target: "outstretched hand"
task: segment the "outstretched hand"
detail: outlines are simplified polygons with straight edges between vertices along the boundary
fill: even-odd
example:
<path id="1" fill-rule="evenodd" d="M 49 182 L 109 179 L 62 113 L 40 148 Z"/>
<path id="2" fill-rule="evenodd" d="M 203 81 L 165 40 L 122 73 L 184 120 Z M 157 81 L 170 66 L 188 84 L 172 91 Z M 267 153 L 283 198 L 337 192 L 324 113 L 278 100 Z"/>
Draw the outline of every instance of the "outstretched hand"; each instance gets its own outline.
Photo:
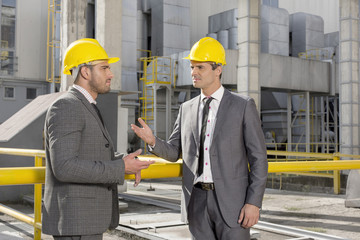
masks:
<path id="1" fill-rule="evenodd" d="M 138 149 L 138 150 L 134 152 L 129 154 L 123 158 L 125 165 L 125 173 L 128 174 L 135 174 L 135 183 L 134 185 L 135 187 L 140 183 L 141 179 L 141 170 L 144 169 L 148 168 L 151 164 L 155 163 L 155 161 L 141 161 L 136 157 L 141 154 L 142 150 L 140 149 Z"/>
<path id="2" fill-rule="evenodd" d="M 135 134 L 148 144 L 148 145 L 153 146 L 155 145 L 155 137 L 152 132 L 152 131 L 146 123 L 140 118 L 138 118 L 139 123 L 141 124 L 142 128 L 137 126 L 133 124 L 131 124 L 131 128 L 135 133 Z"/>

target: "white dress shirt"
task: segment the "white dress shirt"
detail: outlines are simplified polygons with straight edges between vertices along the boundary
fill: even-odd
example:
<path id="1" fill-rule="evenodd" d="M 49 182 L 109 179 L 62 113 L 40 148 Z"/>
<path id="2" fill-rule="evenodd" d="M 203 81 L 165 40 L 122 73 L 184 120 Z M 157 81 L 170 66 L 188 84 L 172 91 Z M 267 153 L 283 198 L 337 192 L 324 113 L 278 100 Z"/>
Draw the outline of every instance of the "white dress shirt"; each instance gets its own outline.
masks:
<path id="1" fill-rule="evenodd" d="M 92 105 L 93 102 L 96 106 L 97 103 L 90 94 L 89 92 L 80 86 L 75 84 L 73 84 L 73 88 L 74 88 L 81 92 L 85 97 Z"/>
<path id="2" fill-rule="evenodd" d="M 211 145 L 214 130 L 216 122 L 216 117 L 220 103 L 224 93 L 224 88 L 222 85 L 219 89 L 214 92 L 211 96 L 214 99 L 210 102 L 208 118 L 206 129 L 206 133 L 204 142 L 203 146 L 204 148 L 204 157 L 203 155 L 204 165 L 203 174 L 195 177 L 195 183 L 198 182 L 212 183 L 213 179 L 211 169 L 211 165 L 209 152 Z M 202 118 L 203 110 L 206 101 L 210 96 L 206 96 L 201 92 L 201 103 L 199 107 L 198 115 L 199 137 L 201 133 Z"/>

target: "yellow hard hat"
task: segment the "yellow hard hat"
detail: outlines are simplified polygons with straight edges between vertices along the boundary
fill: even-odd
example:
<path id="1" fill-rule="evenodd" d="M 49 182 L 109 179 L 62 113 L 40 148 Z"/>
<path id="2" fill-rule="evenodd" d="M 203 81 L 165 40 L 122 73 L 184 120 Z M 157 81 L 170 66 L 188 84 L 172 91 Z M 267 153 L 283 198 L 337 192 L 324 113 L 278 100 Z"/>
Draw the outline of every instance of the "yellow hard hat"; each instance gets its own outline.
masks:
<path id="1" fill-rule="evenodd" d="M 64 71 L 63 69 L 64 74 L 70 75 L 71 74 L 70 70 L 75 67 L 80 66 L 78 65 L 91 62 L 97 60 L 104 60 L 109 62 L 107 63 L 113 63 L 119 61 L 120 58 L 116 57 L 109 58 L 106 52 L 96 39 L 84 38 L 85 39 L 80 39 L 73 42 L 69 45 L 65 53 L 64 58 Z"/>
<path id="2" fill-rule="evenodd" d="M 204 37 L 194 44 L 188 56 L 183 59 L 187 59 L 202 62 L 210 62 L 221 63 L 222 65 L 226 65 L 225 54 L 225 50 L 221 43 L 214 39 L 210 37 Z"/>

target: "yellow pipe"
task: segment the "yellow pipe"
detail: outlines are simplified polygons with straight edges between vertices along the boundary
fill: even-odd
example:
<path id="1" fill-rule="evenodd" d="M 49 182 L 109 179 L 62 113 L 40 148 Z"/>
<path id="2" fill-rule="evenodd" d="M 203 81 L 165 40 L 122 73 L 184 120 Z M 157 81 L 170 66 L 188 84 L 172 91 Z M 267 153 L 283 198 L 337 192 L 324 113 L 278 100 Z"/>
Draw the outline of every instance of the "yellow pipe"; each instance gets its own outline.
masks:
<path id="1" fill-rule="evenodd" d="M 290 174 L 294 175 L 309 176 L 317 177 L 332 178 L 333 176 L 333 174 L 331 173 L 327 173 L 311 172 L 305 172 L 302 171 L 298 172 L 281 172 L 281 174 Z"/>
<path id="2" fill-rule="evenodd" d="M 270 162 L 268 170 L 269 173 L 282 172 L 319 171 L 339 170 L 360 169 L 360 160 L 342 160 L 340 161 L 322 161 L 300 162 Z M 32 184 L 37 183 L 44 183 L 45 175 L 45 167 L 21 167 L 17 168 L 0 168 L 0 185 Z M 142 170 L 142 178 L 145 179 L 180 177 L 182 177 L 182 165 L 181 161 L 176 163 L 156 163 L 152 165 L 147 169 Z M 134 179 L 134 175 L 125 175 L 125 179 Z M 18 178 L 14 178 L 13 176 L 22 176 Z"/>
<path id="3" fill-rule="evenodd" d="M 296 162 L 270 162 L 269 165 L 268 171 L 269 173 L 274 172 L 287 172 L 310 171 L 320 171 L 337 170 L 360 169 L 360 160 L 343 160 L 339 161 L 322 161 L 300 162 L 302 161 Z"/>
<path id="4" fill-rule="evenodd" d="M 28 184 L 33 184 L 44 183 L 45 177 L 45 167 L 15 167 L 13 168 L 0 168 L 0 185 L 9 185 Z"/>
<path id="5" fill-rule="evenodd" d="M 179 177 L 183 176 L 182 175 L 182 163 L 155 163 L 151 165 L 148 168 L 141 171 L 141 175 L 142 179 L 164 178 Z M 126 174 L 125 179 L 134 179 L 135 175 L 131 174 L 133 175 L 127 175 Z"/>
<path id="6" fill-rule="evenodd" d="M 334 153 L 334 155 L 333 153 L 334 157 L 342 157 L 355 158 L 359 159 L 360 157 L 360 155 L 354 155 L 348 154 Z"/>
<path id="7" fill-rule="evenodd" d="M 332 159 L 335 157 L 342 157 L 355 158 L 359 159 L 360 157 L 360 155 L 343 154 L 339 153 L 319 153 L 303 152 L 299 152 L 281 151 L 271 150 L 267 150 L 267 154 L 269 155 L 286 156 L 295 156 L 306 157 L 317 158 Z"/>
<path id="8" fill-rule="evenodd" d="M 271 150 L 267 150 L 267 154 L 269 155 L 286 156 L 297 156 L 315 158 L 333 159 L 333 157 L 339 157 L 360 158 L 360 155 L 355 155 L 336 153 L 331 154 L 323 153 L 317 153 L 297 152 L 281 151 Z M 23 156 L 36 156 L 45 157 L 45 150 L 28 149 L 6 148 L 0 148 L 0 154 L 12 155 Z M 151 158 L 162 159 L 153 155 L 147 156 L 149 155 L 142 155 L 138 157 L 141 159 L 147 159 Z"/>
<path id="9" fill-rule="evenodd" d="M 269 155 L 286 156 L 296 156 L 305 157 L 318 158 L 331 159 L 333 158 L 334 154 L 319 153 L 301 152 L 280 151 L 271 150 L 267 150 L 267 154 Z"/>
<path id="10" fill-rule="evenodd" d="M 38 229 L 41 229 L 42 226 L 41 223 L 35 223 L 33 218 L 30 217 L 14 209 L 8 207 L 2 204 L 0 204 L 0 212 L 1 212 L 15 218 L 28 224 L 33 226 Z"/>
<path id="11" fill-rule="evenodd" d="M 267 150 L 267 154 L 269 155 L 286 156 L 296 156 L 305 157 L 316 158 L 333 159 L 333 157 L 339 157 L 360 158 L 360 155 L 353 155 L 337 153 L 330 154 L 324 153 L 317 153 L 297 152 L 281 151 L 271 150 Z M 0 148 L 0 154 L 12 155 L 23 156 L 34 156 L 45 157 L 45 150 L 28 149 L 6 148 Z M 153 155 L 147 156 L 149 155 L 142 155 L 138 157 L 141 159 L 153 159 L 151 158 L 162 159 Z"/>
<path id="12" fill-rule="evenodd" d="M 338 170 L 334 170 L 333 172 L 333 176 L 334 182 L 333 180 L 334 192 L 335 194 L 339 194 L 340 192 L 340 171 Z M 337 156 L 332 159 L 336 162 L 340 162 L 340 158 L 341 157 Z"/>
<path id="13" fill-rule="evenodd" d="M 268 162 L 274 162 L 278 161 L 278 162 L 295 161 L 323 161 L 328 159 L 314 158 L 278 158 L 276 159 L 272 158 L 268 158 Z"/>
<path id="14" fill-rule="evenodd" d="M 34 184 L 34 220 L 35 224 L 41 224 L 41 216 L 42 196 L 42 184 Z M 34 240 L 41 240 L 41 228 L 34 228 Z M 43 164 L 42 160 L 44 159 L 40 157 L 35 157 L 35 167 L 41 167 Z"/>

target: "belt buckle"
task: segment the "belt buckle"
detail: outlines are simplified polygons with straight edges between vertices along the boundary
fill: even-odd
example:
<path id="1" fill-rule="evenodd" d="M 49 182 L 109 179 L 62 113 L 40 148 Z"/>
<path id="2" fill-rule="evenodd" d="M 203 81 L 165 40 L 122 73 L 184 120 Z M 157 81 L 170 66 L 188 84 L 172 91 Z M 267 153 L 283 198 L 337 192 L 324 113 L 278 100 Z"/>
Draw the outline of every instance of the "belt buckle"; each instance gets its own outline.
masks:
<path id="1" fill-rule="evenodd" d="M 202 185 L 202 189 L 207 191 L 211 190 L 210 184 L 206 183 L 203 183 Z"/>
<path id="2" fill-rule="evenodd" d="M 207 191 L 214 190 L 212 183 L 202 183 L 202 189 Z"/>

